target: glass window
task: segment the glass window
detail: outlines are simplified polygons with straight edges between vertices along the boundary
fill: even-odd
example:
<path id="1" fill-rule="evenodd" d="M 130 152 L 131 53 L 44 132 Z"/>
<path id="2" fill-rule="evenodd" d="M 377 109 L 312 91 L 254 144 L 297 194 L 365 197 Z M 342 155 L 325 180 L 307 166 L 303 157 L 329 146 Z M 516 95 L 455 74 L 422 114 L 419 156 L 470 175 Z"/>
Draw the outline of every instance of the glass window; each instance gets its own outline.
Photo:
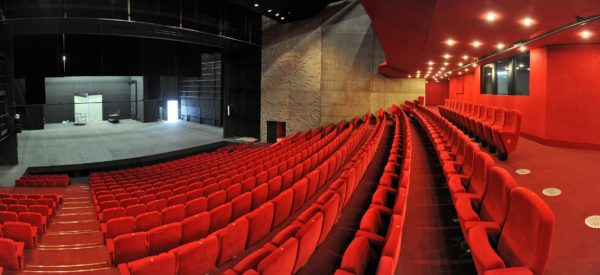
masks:
<path id="1" fill-rule="evenodd" d="M 530 71 L 530 63 L 529 54 L 526 55 L 519 56 L 514 59 L 514 85 L 513 94 L 520 95 L 529 95 Z"/>
<path id="2" fill-rule="evenodd" d="M 487 64 L 481 67 L 481 94 L 514 95 L 529 95 L 529 86 L 530 68 L 529 53 L 526 54 L 497 61 L 493 63 Z"/>
<path id="3" fill-rule="evenodd" d="M 494 64 L 492 63 L 493 64 L 488 64 L 483 67 L 483 73 L 482 71 L 483 77 L 482 75 L 483 81 L 482 94 L 493 94 L 494 92 L 493 86 L 494 78 Z"/>
<path id="4" fill-rule="evenodd" d="M 508 95 L 509 93 L 509 75 L 510 67 L 509 69 L 510 60 L 501 60 L 503 61 L 498 61 L 496 64 L 496 72 L 497 94 L 502 95 Z"/>

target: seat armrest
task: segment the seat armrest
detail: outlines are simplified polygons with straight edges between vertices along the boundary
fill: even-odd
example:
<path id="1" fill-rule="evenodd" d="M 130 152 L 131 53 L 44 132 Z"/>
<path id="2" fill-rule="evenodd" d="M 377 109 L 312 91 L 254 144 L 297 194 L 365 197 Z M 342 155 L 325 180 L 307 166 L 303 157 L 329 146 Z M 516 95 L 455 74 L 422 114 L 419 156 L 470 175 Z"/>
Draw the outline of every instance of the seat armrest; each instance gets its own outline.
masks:
<path id="1" fill-rule="evenodd" d="M 129 275 L 131 274 L 126 264 L 119 264 L 118 266 L 118 270 L 120 274 L 121 275 Z"/>

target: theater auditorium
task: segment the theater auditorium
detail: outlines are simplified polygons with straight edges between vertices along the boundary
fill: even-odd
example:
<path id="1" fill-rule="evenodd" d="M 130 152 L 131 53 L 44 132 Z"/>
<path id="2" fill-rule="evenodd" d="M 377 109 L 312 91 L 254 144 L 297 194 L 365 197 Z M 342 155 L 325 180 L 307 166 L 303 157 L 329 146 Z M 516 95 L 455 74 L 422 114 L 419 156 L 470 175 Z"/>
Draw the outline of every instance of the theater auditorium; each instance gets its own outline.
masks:
<path id="1" fill-rule="evenodd" d="M 600 274 L 600 61 L 600 2 L 596 0 L 303 0 L 0 0 L 0 275 L 67 274 L 96 275 L 302 274 L 361 275 L 374 274 L 527 275 Z"/>

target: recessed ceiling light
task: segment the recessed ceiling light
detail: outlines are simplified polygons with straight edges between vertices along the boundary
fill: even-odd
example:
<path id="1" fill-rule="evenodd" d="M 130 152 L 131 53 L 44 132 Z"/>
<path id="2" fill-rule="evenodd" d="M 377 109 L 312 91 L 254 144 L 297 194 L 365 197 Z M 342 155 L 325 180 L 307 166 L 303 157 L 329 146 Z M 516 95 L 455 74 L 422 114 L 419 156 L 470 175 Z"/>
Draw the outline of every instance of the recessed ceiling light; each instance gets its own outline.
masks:
<path id="1" fill-rule="evenodd" d="M 448 66 L 450 64 L 448 62 L 444 62 L 443 64 L 444 66 Z"/>
<path id="2" fill-rule="evenodd" d="M 585 39 L 587 39 L 591 37 L 592 35 L 593 34 L 589 31 L 585 30 L 580 32 L 580 36 Z"/>
<path id="3" fill-rule="evenodd" d="M 276 13 L 275 16 L 279 16 L 279 13 Z"/>
<path id="4" fill-rule="evenodd" d="M 259 7 L 259 4 L 258 3 L 254 3 L 254 7 Z"/>
<path id="5" fill-rule="evenodd" d="M 442 56 L 446 59 L 448 59 L 452 56 L 451 55 L 447 53 Z"/>
<path id="6" fill-rule="evenodd" d="M 472 46 L 476 48 L 478 48 L 483 44 L 479 41 L 476 40 L 472 42 Z"/>
<path id="7" fill-rule="evenodd" d="M 431 66 L 432 65 L 435 63 L 433 61 L 429 61 L 427 64 Z"/>
<path id="8" fill-rule="evenodd" d="M 465 60 L 467 60 L 468 59 L 468 55 L 464 55 L 461 57 Z"/>
<path id="9" fill-rule="evenodd" d="M 445 43 L 446 44 L 449 46 L 452 46 L 456 44 L 456 41 L 450 38 L 446 40 Z"/>
<path id="10" fill-rule="evenodd" d="M 523 46 L 520 46 L 519 49 L 522 53 L 523 52 L 527 51 L 527 47 Z"/>
<path id="11" fill-rule="evenodd" d="M 468 72 L 470 70 L 467 68 L 463 71 Z"/>
<path id="12" fill-rule="evenodd" d="M 459 75 L 462 75 L 462 72 L 458 72 Z"/>
<path id="13" fill-rule="evenodd" d="M 472 67 L 476 68 L 474 67 L 477 67 L 477 65 L 478 64 L 474 63 L 473 62 Z"/>
<path id="14" fill-rule="evenodd" d="M 529 17 L 526 17 L 522 19 L 521 22 L 524 26 L 528 27 L 534 24 L 535 24 L 535 20 Z"/>
<path id="15" fill-rule="evenodd" d="M 420 70 L 417 70 L 417 74 L 420 74 Z"/>
<path id="16" fill-rule="evenodd" d="M 491 11 L 490 11 L 485 14 L 485 20 L 489 22 L 494 22 L 498 17 L 499 16 L 495 13 Z"/>
<path id="17" fill-rule="evenodd" d="M 408 75 L 408 78 L 412 78 L 412 76 L 410 75 Z"/>
<path id="18" fill-rule="evenodd" d="M 464 63 L 460 62 L 459 61 L 458 66 L 463 66 L 463 64 Z"/>
<path id="19" fill-rule="evenodd" d="M 506 46 L 502 43 L 498 43 L 496 47 L 500 50 L 504 48 Z"/>
<path id="20" fill-rule="evenodd" d="M 281 17 L 281 20 L 284 20 L 285 18 L 286 17 Z"/>
<path id="21" fill-rule="evenodd" d="M 267 11 L 268 13 L 272 12 L 272 9 L 268 9 Z"/>

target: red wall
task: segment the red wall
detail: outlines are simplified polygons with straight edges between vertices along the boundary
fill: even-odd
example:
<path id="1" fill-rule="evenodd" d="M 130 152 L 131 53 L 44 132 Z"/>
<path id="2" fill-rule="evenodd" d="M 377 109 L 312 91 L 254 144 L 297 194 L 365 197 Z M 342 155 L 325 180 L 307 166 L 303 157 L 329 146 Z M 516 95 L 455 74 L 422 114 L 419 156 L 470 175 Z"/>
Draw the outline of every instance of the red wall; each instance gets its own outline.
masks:
<path id="1" fill-rule="evenodd" d="M 449 98 L 449 81 L 439 81 L 441 82 L 428 81 L 426 85 L 425 102 L 427 106 L 431 106 L 444 105 L 445 99 Z"/>
<path id="2" fill-rule="evenodd" d="M 464 76 L 452 78 L 450 82 L 450 98 L 507 108 L 516 109 L 522 112 L 522 132 L 527 135 L 549 144 L 596 148 L 600 145 L 600 64 L 600 45 L 596 44 L 586 45 L 552 46 L 532 50 L 530 54 L 531 61 L 530 80 L 530 96 L 480 95 L 480 84 L 479 67 Z"/>

